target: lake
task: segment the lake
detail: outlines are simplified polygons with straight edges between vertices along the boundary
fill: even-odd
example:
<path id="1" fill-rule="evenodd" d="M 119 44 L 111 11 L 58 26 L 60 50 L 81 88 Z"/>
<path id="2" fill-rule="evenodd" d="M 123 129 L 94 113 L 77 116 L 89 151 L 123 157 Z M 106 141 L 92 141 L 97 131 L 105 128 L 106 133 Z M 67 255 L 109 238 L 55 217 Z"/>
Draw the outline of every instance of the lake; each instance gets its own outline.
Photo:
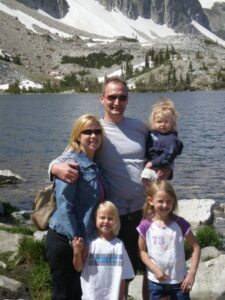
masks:
<path id="1" fill-rule="evenodd" d="M 58 94 L 56 95 L 0 95 L 0 126 L 1 130 L 0 141 L 0 170 L 9 169 L 25 178 L 25 182 L 15 185 L 0 186 L 0 201 L 8 202 L 22 209 L 30 209 L 32 201 L 38 189 L 49 183 L 47 171 L 49 162 L 63 151 L 67 143 L 72 125 L 75 118 L 84 113 L 90 113 L 102 116 L 104 111 L 98 100 L 98 95 L 92 94 L 74 94 L 68 95 Z M 225 109 L 225 91 L 208 91 L 206 92 L 147 93 L 142 94 L 138 93 L 130 94 L 129 102 L 126 115 L 144 120 L 147 120 L 152 104 L 158 100 L 159 96 L 165 96 L 171 98 L 174 102 L 180 115 L 178 122 L 180 139 L 185 143 L 182 155 L 176 159 L 175 166 L 173 184 L 177 192 L 178 199 L 205 198 L 225 202 L 225 119 L 224 115 Z"/>

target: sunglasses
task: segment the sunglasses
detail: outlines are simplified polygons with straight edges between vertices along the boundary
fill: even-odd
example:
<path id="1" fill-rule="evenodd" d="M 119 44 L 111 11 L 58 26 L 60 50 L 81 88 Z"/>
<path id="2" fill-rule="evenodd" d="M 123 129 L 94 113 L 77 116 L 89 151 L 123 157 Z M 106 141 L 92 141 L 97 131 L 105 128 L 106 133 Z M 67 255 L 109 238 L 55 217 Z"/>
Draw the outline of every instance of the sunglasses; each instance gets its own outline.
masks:
<path id="1" fill-rule="evenodd" d="M 86 129 L 82 131 L 81 130 L 81 134 L 88 135 L 92 135 L 93 134 L 98 135 L 102 134 L 102 129 L 98 128 L 99 129 L 92 129 L 94 130 L 90 129 Z"/>
<path id="2" fill-rule="evenodd" d="M 127 95 L 109 95 L 105 97 L 107 98 L 107 100 L 111 101 L 115 101 L 117 99 L 121 101 L 121 102 L 125 102 L 127 99 Z"/>

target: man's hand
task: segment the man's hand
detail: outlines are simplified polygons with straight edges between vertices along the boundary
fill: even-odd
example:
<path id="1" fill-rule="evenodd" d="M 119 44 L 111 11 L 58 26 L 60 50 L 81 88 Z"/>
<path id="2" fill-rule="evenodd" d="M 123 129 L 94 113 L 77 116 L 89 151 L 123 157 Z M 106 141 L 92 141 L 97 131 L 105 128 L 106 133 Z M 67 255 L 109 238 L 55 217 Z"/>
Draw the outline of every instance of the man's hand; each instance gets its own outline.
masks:
<path id="1" fill-rule="evenodd" d="M 51 173 L 58 178 L 68 183 L 72 183 L 76 181 L 79 177 L 79 164 L 73 161 L 74 162 L 66 162 L 53 164 L 51 168 Z"/>

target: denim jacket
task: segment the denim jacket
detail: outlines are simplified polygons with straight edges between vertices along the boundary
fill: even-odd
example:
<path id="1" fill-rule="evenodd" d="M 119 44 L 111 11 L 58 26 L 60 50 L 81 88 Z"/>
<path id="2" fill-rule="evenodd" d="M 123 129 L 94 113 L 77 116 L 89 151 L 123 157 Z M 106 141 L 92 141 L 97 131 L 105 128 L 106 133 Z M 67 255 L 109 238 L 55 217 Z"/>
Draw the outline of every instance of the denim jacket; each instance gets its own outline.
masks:
<path id="1" fill-rule="evenodd" d="M 62 162 L 69 161 L 76 161 L 79 165 L 79 179 L 73 183 L 67 183 L 56 178 L 54 183 L 55 185 L 55 192 L 57 208 L 50 220 L 49 227 L 59 233 L 67 236 L 70 241 L 76 236 L 81 236 L 85 238 L 91 239 L 94 234 L 95 222 L 93 216 L 94 211 L 102 199 L 100 199 L 101 195 L 101 191 L 99 175 L 99 169 L 96 163 L 92 161 L 83 153 L 69 152 L 64 154 L 58 159 Z"/>

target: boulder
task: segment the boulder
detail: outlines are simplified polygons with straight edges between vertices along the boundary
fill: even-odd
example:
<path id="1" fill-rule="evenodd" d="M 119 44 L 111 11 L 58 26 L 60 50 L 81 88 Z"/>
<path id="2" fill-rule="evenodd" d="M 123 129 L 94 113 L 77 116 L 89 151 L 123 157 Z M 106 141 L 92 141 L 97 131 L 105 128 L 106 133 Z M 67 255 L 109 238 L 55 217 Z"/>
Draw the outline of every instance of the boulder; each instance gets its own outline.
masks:
<path id="1" fill-rule="evenodd" d="M 24 181 L 24 179 L 19 175 L 9 170 L 0 170 L 0 185 L 3 184 L 11 184 L 18 183 Z"/>
<path id="2" fill-rule="evenodd" d="M 183 199 L 178 201 L 178 207 L 177 214 L 180 216 L 185 218 L 193 227 L 193 228 L 197 228 L 200 224 L 207 224 L 212 222 L 213 216 L 213 209 L 215 205 L 215 200 L 211 199 Z"/>
<path id="3" fill-rule="evenodd" d="M 24 296 L 25 295 L 27 294 L 25 288 L 25 286 L 20 282 L 16 280 L 8 278 L 8 277 L 0 275 L 0 299 L 21 299 L 23 296 L 23 299 L 25 299 Z"/>
<path id="4" fill-rule="evenodd" d="M 0 253 L 9 252 L 17 252 L 19 244 L 19 242 L 23 237 L 25 235 L 20 234 L 16 234 L 10 233 L 6 231 L 0 231 Z"/>
<path id="5" fill-rule="evenodd" d="M 208 252 L 207 255 L 215 255 L 217 256 L 206 261 L 200 261 L 194 284 L 190 294 L 192 300 L 210 300 L 225 299 L 224 294 L 225 296 L 225 286 L 224 282 L 225 274 L 225 254 L 220 253 L 219 256 L 216 250 L 208 249 L 205 251 Z"/>

